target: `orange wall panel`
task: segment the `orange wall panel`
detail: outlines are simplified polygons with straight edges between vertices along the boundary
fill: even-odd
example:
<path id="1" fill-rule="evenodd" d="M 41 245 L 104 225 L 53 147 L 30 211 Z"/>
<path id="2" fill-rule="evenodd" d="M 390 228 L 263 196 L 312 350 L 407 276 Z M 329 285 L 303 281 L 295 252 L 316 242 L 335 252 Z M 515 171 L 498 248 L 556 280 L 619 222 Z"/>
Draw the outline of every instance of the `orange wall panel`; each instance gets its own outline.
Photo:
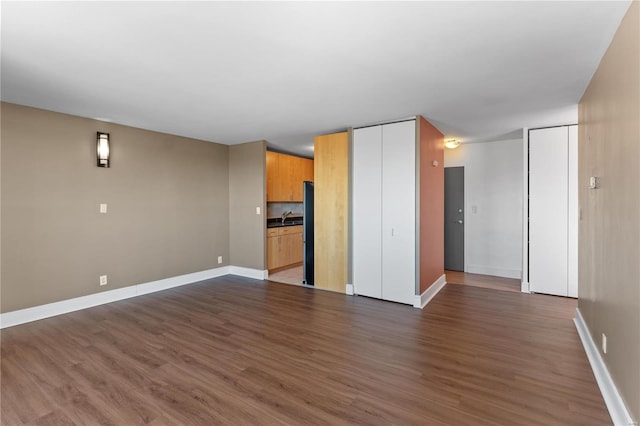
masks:
<path id="1" fill-rule="evenodd" d="M 418 129 L 420 148 L 420 293 L 424 292 L 428 287 L 444 274 L 444 135 L 424 118 L 419 116 Z M 437 166 L 432 165 L 437 160 Z"/>

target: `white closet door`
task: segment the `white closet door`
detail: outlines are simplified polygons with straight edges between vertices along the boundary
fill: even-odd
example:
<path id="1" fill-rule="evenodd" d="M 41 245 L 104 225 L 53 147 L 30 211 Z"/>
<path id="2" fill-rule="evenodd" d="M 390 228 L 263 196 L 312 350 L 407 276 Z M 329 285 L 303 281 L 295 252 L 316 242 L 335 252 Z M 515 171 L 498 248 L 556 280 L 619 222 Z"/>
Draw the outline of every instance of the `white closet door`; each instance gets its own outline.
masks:
<path id="1" fill-rule="evenodd" d="M 578 193 L 578 125 L 568 127 L 568 297 L 578 298 L 578 228 L 579 216 Z"/>
<path id="2" fill-rule="evenodd" d="M 415 165 L 416 148 L 415 121 L 396 123 L 382 125 L 382 268 L 382 299 L 404 303 L 413 304 L 415 296 L 415 224 L 416 180 Z"/>
<path id="3" fill-rule="evenodd" d="M 382 241 L 381 237 L 382 219 L 382 197 L 382 130 L 380 126 L 357 129 L 353 130 L 353 150 L 352 154 L 353 186 L 352 194 L 353 206 L 353 275 L 354 293 L 361 295 L 378 298 L 382 298 Z"/>
<path id="4" fill-rule="evenodd" d="M 568 135 L 568 127 L 558 127 L 545 129 L 531 130 L 529 140 L 529 275 L 530 291 L 563 296 L 568 296 Z"/>

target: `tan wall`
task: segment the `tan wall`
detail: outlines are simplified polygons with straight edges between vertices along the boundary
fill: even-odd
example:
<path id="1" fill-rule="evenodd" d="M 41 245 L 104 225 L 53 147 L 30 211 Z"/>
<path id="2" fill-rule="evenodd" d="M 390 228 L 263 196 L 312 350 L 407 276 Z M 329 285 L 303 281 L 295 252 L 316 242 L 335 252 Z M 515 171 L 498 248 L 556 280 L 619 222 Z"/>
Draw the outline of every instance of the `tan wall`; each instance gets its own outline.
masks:
<path id="1" fill-rule="evenodd" d="M 1 187 L 2 207 L 1 311 L 5 312 L 217 267 L 217 256 L 223 256 L 225 266 L 229 257 L 229 193 L 228 146 L 190 139 L 10 104 L 1 103 L 2 127 Z M 110 132 L 112 141 L 112 168 L 96 168 L 95 140 L 97 131 Z M 98 276 L 108 274 L 108 286 L 99 287 Z M 108 203 L 108 214 L 99 214 L 99 203 Z"/>
<path id="2" fill-rule="evenodd" d="M 422 117 L 417 118 L 418 141 L 420 148 L 419 168 L 420 172 L 420 203 L 419 207 L 420 239 L 420 295 L 426 290 L 439 278 L 444 274 L 444 135 L 430 123 Z M 437 166 L 433 166 L 433 161 L 437 161 Z"/>
<path id="3" fill-rule="evenodd" d="M 266 189 L 265 185 L 266 177 L 266 141 L 260 141 L 229 146 L 229 198 L 230 242 L 230 260 L 232 265 L 262 270 L 266 269 L 265 259 Z M 261 211 L 260 215 L 256 215 L 256 207 L 259 207 Z"/>
<path id="4" fill-rule="evenodd" d="M 579 106 L 579 200 L 583 215 L 579 227 L 579 308 L 596 343 L 600 349 L 602 332 L 607 335 L 608 351 L 602 356 L 635 421 L 640 421 L 640 167 L 640 4 L 636 1 L 631 6 L 583 96 Z M 589 176 L 599 176 L 600 188 L 593 190 L 588 189 Z"/>

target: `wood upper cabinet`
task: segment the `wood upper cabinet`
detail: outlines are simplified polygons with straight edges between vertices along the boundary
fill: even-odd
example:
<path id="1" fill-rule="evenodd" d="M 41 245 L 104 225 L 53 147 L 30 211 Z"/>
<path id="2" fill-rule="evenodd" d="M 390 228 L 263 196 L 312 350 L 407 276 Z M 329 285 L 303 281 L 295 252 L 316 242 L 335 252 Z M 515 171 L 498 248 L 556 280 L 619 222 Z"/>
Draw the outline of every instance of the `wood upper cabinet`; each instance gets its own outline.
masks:
<path id="1" fill-rule="evenodd" d="M 267 177 L 267 202 L 303 202 L 303 181 L 313 181 L 313 160 L 269 151 L 267 151 L 266 161 Z"/>

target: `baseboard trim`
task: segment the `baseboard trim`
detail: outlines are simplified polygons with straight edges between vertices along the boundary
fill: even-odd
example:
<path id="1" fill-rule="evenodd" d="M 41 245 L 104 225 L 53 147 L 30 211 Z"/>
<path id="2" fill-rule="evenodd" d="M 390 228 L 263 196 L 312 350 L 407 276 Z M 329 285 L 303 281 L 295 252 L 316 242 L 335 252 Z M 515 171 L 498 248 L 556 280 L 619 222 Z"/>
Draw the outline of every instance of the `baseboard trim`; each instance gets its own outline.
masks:
<path id="1" fill-rule="evenodd" d="M 354 288 L 353 284 L 348 284 L 348 283 L 346 284 L 345 293 L 348 295 L 354 295 Z"/>
<path id="2" fill-rule="evenodd" d="M 264 280 L 268 279 L 268 270 L 262 270 L 250 268 L 234 266 L 229 266 L 229 274 L 234 275 L 241 276 L 247 278 L 255 279 L 260 280 Z"/>
<path id="3" fill-rule="evenodd" d="M 517 279 L 522 279 L 522 271 L 518 269 L 508 269 L 488 267 L 479 265 L 467 265 L 467 271 L 465 272 L 486 275 L 508 278 Z"/>
<path id="4" fill-rule="evenodd" d="M 225 266 L 217 268 L 187 274 L 102 292 L 38 306 L 0 314 L 0 329 L 6 328 L 59 315 L 125 299 L 194 283 L 205 280 L 232 274 L 244 277 L 262 280 L 266 278 L 267 271 L 233 266 Z"/>
<path id="5" fill-rule="evenodd" d="M 618 426 L 629 425 L 638 425 L 633 420 L 611 376 L 601 355 L 583 318 L 579 309 L 577 307 L 574 322 L 602 395 L 614 425 Z"/>
<path id="6" fill-rule="evenodd" d="M 438 292 L 442 290 L 446 284 L 446 276 L 443 274 L 433 283 L 420 295 L 416 295 L 413 307 L 423 309 L 435 296 Z"/>

